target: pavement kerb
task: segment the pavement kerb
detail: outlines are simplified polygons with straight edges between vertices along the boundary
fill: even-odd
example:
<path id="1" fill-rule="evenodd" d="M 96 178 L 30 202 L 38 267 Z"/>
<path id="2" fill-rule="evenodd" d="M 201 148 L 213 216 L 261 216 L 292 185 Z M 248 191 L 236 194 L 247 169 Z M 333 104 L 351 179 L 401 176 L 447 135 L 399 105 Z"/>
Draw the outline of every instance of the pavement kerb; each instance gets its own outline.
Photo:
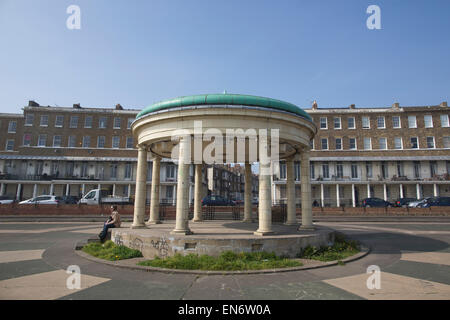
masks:
<path id="1" fill-rule="evenodd" d="M 339 265 L 339 261 L 346 263 L 354 261 L 362 258 L 369 254 L 371 250 L 371 248 L 361 243 L 361 251 L 354 255 L 345 259 L 327 262 L 321 262 L 316 265 L 303 266 L 286 268 L 255 270 L 237 271 L 215 271 L 193 270 L 189 270 L 171 269 L 125 264 L 127 260 L 111 261 L 100 259 L 92 256 L 80 250 L 75 250 L 76 254 L 85 259 L 95 262 L 116 267 L 133 270 L 138 270 L 150 272 L 159 272 L 173 274 L 184 274 L 207 275 L 222 275 L 257 274 L 261 274 L 276 273 L 297 271 L 315 269 Z"/>

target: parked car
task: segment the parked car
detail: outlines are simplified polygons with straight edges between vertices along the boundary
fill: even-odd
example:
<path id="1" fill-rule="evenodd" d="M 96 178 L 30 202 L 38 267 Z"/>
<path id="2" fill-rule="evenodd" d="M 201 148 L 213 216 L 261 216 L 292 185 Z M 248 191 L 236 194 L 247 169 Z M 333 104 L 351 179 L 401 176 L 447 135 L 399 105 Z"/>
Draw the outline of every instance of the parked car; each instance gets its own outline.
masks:
<path id="1" fill-rule="evenodd" d="M 418 200 L 415 198 L 399 198 L 394 202 L 394 206 L 397 207 L 404 207 L 408 206 L 409 203 Z"/>
<path id="2" fill-rule="evenodd" d="M 56 205 L 63 202 L 63 201 L 62 197 L 51 195 L 42 195 L 37 197 L 26 200 L 19 202 L 19 204 L 54 204 Z"/>
<path id="3" fill-rule="evenodd" d="M 6 195 L 2 196 L 0 196 L 0 204 L 10 204 L 14 202 L 15 200 L 14 196 Z"/>
<path id="4" fill-rule="evenodd" d="M 77 204 L 80 199 L 78 198 L 80 197 L 74 196 L 62 196 L 62 199 L 65 204 Z"/>
<path id="5" fill-rule="evenodd" d="M 101 189 L 94 189 L 90 191 L 79 201 L 82 204 L 92 205 L 107 204 L 127 204 L 132 203 L 131 197 L 127 197 L 115 196 L 110 195 L 110 191 Z"/>
<path id="6" fill-rule="evenodd" d="M 202 199 L 202 205 L 211 206 L 234 206 L 235 204 L 234 202 L 228 199 L 224 198 L 220 196 L 213 195 L 211 196 L 207 196 Z"/>
<path id="7" fill-rule="evenodd" d="M 365 207 L 392 207 L 392 205 L 391 203 L 379 198 L 366 198 L 362 200 L 362 206 Z"/>
<path id="8" fill-rule="evenodd" d="M 418 207 L 423 208 L 427 208 L 433 206 L 450 206 L 450 197 L 431 197 L 433 198 L 428 198 L 428 199 L 422 202 L 418 205 Z"/>
<path id="9" fill-rule="evenodd" d="M 410 202 L 408 205 L 408 207 L 414 208 L 419 206 L 420 203 L 421 205 L 421 203 L 426 201 L 430 198 L 428 197 L 429 198 L 424 198 Z"/>

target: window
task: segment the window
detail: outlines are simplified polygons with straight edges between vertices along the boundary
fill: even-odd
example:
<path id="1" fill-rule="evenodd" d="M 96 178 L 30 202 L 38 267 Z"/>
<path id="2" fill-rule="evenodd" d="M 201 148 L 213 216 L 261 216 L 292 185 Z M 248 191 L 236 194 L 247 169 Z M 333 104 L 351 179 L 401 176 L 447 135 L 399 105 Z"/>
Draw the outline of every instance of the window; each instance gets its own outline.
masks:
<path id="1" fill-rule="evenodd" d="M 174 192 L 173 191 L 176 186 L 167 186 L 166 189 L 166 199 L 172 199 L 173 197 Z"/>
<path id="2" fill-rule="evenodd" d="M 116 129 L 120 129 L 121 127 L 121 118 L 119 117 L 115 117 L 114 120 L 114 124 L 113 128 Z"/>
<path id="3" fill-rule="evenodd" d="M 320 129 L 327 129 L 327 118 L 325 117 L 321 117 L 320 120 Z"/>
<path id="4" fill-rule="evenodd" d="M 104 148 L 105 146 L 105 136 L 98 136 L 97 143 L 97 148 Z"/>
<path id="5" fill-rule="evenodd" d="M 385 127 L 385 118 L 384 116 L 381 116 L 377 117 L 377 128 L 382 129 L 386 128 Z"/>
<path id="6" fill-rule="evenodd" d="M 310 163 L 310 179 L 315 179 L 315 167 L 313 163 Z"/>
<path id="7" fill-rule="evenodd" d="M 323 178 L 328 179 L 329 177 L 329 167 L 328 162 L 327 164 L 326 162 L 322 164 L 322 168 Z"/>
<path id="8" fill-rule="evenodd" d="M 399 161 L 397 163 L 397 173 L 398 177 L 403 177 L 404 175 L 404 169 L 403 162 Z"/>
<path id="9" fill-rule="evenodd" d="M 34 114 L 26 114 L 25 119 L 25 126 L 33 126 L 34 120 Z"/>
<path id="10" fill-rule="evenodd" d="M 394 149 L 403 149 L 402 138 L 400 137 L 395 137 L 394 140 Z"/>
<path id="11" fill-rule="evenodd" d="M 126 143 L 126 147 L 127 149 L 131 149 L 133 148 L 134 140 L 133 142 L 133 137 L 127 137 Z"/>
<path id="12" fill-rule="evenodd" d="M 85 123 L 84 127 L 87 128 L 92 128 L 93 118 L 92 116 L 86 116 L 85 119 Z"/>
<path id="13" fill-rule="evenodd" d="M 432 116 L 430 115 L 426 115 L 425 114 L 424 119 L 425 128 L 433 128 L 433 123 Z"/>
<path id="14" fill-rule="evenodd" d="M 328 150 L 328 139 L 326 138 L 322 138 L 321 141 L 321 149 L 324 150 Z"/>
<path id="15" fill-rule="evenodd" d="M 117 170 L 118 166 L 117 163 L 112 163 L 110 167 L 110 178 L 113 179 L 117 179 Z"/>
<path id="16" fill-rule="evenodd" d="M 387 148 L 387 139 L 385 138 L 379 138 L 379 149 L 384 150 L 388 149 Z"/>
<path id="17" fill-rule="evenodd" d="M 371 178 L 373 177 L 372 168 L 372 163 L 370 162 L 366 162 L 366 176 L 367 178 Z"/>
<path id="18" fill-rule="evenodd" d="M 175 177 L 175 166 L 171 164 L 170 164 L 166 166 L 166 178 L 169 179 L 174 179 Z"/>
<path id="19" fill-rule="evenodd" d="M 343 178 L 343 167 L 342 162 L 337 162 L 336 167 L 336 174 L 337 178 Z"/>
<path id="20" fill-rule="evenodd" d="M 300 163 L 298 162 L 294 162 L 294 177 L 295 175 L 294 179 L 298 181 L 300 180 L 301 172 L 300 167 Z"/>
<path id="21" fill-rule="evenodd" d="M 8 133 L 16 133 L 17 125 L 17 121 L 9 121 L 8 128 Z"/>
<path id="22" fill-rule="evenodd" d="M 348 120 L 348 129 L 354 129 L 356 128 L 355 123 L 355 118 L 353 117 L 349 117 Z"/>
<path id="23" fill-rule="evenodd" d="M 388 171 L 388 163 L 383 161 L 382 163 L 381 161 L 381 168 L 382 178 L 386 179 L 386 177 L 387 179 L 389 174 Z"/>
<path id="24" fill-rule="evenodd" d="M 8 151 L 13 151 L 14 149 L 14 140 L 10 139 L 9 138 L 6 142 L 5 150 Z"/>
<path id="25" fill-rule="evenodd" d="M 448 149 L 449 147 L 450 149 L 450 136 L 444 136 L 443 139 L 443 147 Z"/>
<path id="26" fill-rule="evenodd" d="M 45 134 L 41 134 L 43 135 L 39 135 L 38 138 L 38 146 L 44 146 L 45 148 L 46 144 L 46 141 L 47 135 Z"/>
<path id="27" fill-rule="evenodd" d="M 401 128 L 401 123 L 400 116 L 393 116 L 392 118 L 393 124 L 393 128 Z"/>
<path id="28" fill-rule="evenodd" d="M 419 146 L 418 137 L 412 137 L 410 138 L 411 144 L 411 148 L 414 149 L 419 149 Z"/>
<path id="29" fill-rule="evenodd" d="M 371 150 L 372 148 L 371 142 L 371 138 L 369 137 L 365 137 L 364 140 L 364 149 L 367 150 Z"/>
<path id="30" fill-rule="evenodd" d="M 61 143 L 62 139 L 61 140 L 61 135 L 55 135 L 53 139 L 53 147 L 61 147 Z"/>
<path id="31" fill-rule="evenodd" d="M 432 178 L 436 176 L 437 172 L 437 162 L 435 161 L 430 161 L 430 177 Z"/>
<path id="32" fill-rule="evenodd" d="M 115 149 L 119 148 L 120 138 L 119 136 L 113 136 L 112 139 L 112 148 L 117 148 Z"/>
<path id="33" fill-rule="evenodd" d="M 420 178 L 421 176 L 421 166 L 419 161 L 414 161 L 414 178 Z"/>
<path id="34" fill-rule="evenodd" d="M 90 146 L 90 136 L 83 136 L 82 147 L 85 148 L 89 148 Z"/>
<path id="35" fill-rule="evenodd" d="M 70 148 L 74 148 L 76 145 L 76 137 L 72 135 L 73 136 L 69 136 L 68 139 L 68 147 Z"/>
<path id="36" fill-rule="evenodd" d="M 449 118 L 447 114 L 442 114 L 444 115 L 440 115 L 441 125 L 441 127 L 449 127 Z"/>
<path id="37" fill-rule="evenodd" d="M 417 128 L 416 116 L 408 116 L 408 127 L 411 128 Z"/>
<path id="38" fill-rule="evenodd" d="M 132 163 L 128 162 L 125 165 L 125 174 L 124 178 L 127 179 L 131 179 L 132 177 Z"/>
<path id="39" fill-rule="evenodd" d="M 351 165 L 351 175 L 352 179 L 357 179 L 358 177 L 358 164 L 354 162 L 352 162 Z"/>
<path id="40" fill-rule="evenodd" d="M 103 129 L 106 128 L 107 128 L 107 117 L 100 117 L 99 120 L 99 128 Z"/>
<path id="41" fill-rule="evenodd" d="M 79 116 L 71 116 L 70 121 L 70 128 L 77 128 L 78 126 Z"/>
<path id="42" fill-rule="evenodd" d="M 134 120 L 134 118 L 128 118 L 127 125 L 127 129 L 131 129 L 131 125 Z"/>
<path id="43" fill-rule="evenodd" d="M 435 144 L 434 137 L 429 137 L 425 138 L 427 139 L 427 148 L 435 148 Z"/>
<path id="44" fill-rule="evenodd" d="M 61 115 L 57 115 L 55 119 L 55 127 L 63 127 L 64 118 L 65 117 Z"/>
<path id="45" fill-rule="evenodd" d="M 334 120 L 334 129 L 341 129 L 341 118 L 339 117 L 335 117 Z"/>
<path id="46" fill-rule="evenodd" d="M 342 138 L 336 138 L 335 143 L 336 141 L 336 150 L 342 150 Z"/>
<path id="47" fill-rule="evenodd" d="M 280 163 L 279 170 L 280 168 L 280 179 L 286 179 L 286 163 Z"/>
<path id="48" fill-rule="evenodd" d="M 356 138 L 349 138 L 349 149 L 352 150 L 356 150 L 357 148 Z"/>
<path id="49" fill-rule="evenodd" d="M 48 115 L 42 115 L 40 119 L 40 126 L 47 127 L 48 125 Z"/>
<path id="50" fill-rule="evenodd" d="M 362 119 L 362 128 L 365 129 L 370 129 L 370 118 L 366 116 L 363 116 Z"/>
<path id="51" fill-rule="evenodd" d="M 26 133 L 25 135 L 24 133 L 23 142 L 23 146 L 29 146 L 31 145 L 31 141 L 32 135 L 28 133 Z"/>
<path id="52" fill-rule="evenodd" d="M 310 146 L 311 150 L 314 150 L 314 139 L 310 140 Z"/>

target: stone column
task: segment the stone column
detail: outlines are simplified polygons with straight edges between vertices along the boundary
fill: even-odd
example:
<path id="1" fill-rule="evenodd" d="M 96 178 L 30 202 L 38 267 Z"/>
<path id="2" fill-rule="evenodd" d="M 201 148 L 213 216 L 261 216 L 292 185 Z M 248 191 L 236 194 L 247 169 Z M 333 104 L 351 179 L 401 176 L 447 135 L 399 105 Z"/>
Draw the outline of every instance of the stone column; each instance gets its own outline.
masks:
<path id="1" fill-rule="evenodd" d="M 113 184 L 112 194 L 113 198 L 116 194 L 116 184 Z"/>
<path id="2" fill-rule="evenodd" d="M 383 184 L 383 189 L 384 201 L 387 201 L 387 185 L 385 184 Z"/>
<path id="3" fill-rule="evenodd" d="M 67 197 L 70 193 L 70 184 L 66 184 L 66 195 Z M 100 186 L 99 184 L 99 189 L 101 189 Z"/>
<path id="4" fill-rule="evenodd" d="M 370 198 L 371 198 L 370 185 L 371 184 L 367 184 L 367 197 Z"/>
<path id="5" fill-rule="evenodd" d="M 339 184 L 336 184 L 336 204 L 339 209 L 340 206 L 340 195 Z"/>
<path id="6" fill-rule="evenodd" d="M 22 186 L 23 185 L 19 183 L 17 187 L 16 200 L 20 201 L 21 200 L 20 197 L 21 190 Z"/>
<path id="7" fill-rule="evenodd" d="M 352 184 L 352 206 L 355 207 L 356 207 L 356 203 L 355 190 L 355 184 Z"/>
<path id="8" fill-rule="evenodd" d="M 190 180 L 189 182 L 190 174 L 190 164 L 187 155 L 189 152 L 190 145 L 189 141 L 184 138 L 181 138 L 179 144 L 179 156 L 177 186 L 176 221 L 175 229 L 170 233 L 175 234 L 182 234 L 186 235 L 193 234 L 189 228 L 188 216 L 189 212 L 189 192 Z"/>
<path id="9" fill-rule="evenodd" d="M 252 179 L 251 164 L 249 163 L 245 163 L 245 179 L 244 200 L 244 222 L 252 222 Z"/>
<path id="10" fill-rule="evenodd" d="M 158 155 L 153 159 L 152 176 L 150 204 L 150 216 L 148 224 L 157 224 L 161 223 L 159 219 L 160 191 L 160 165 L 161 159 Z"/>
<path id="11" fill-rule="evenodd" d="M 54 191 L 54 185 L 55 184 L 51 183 L 50 188 L 50 193 L 48 194 L 53 195 Z M 84 197 L 84 188 L 82 192 L 83 194 Z M 83 185 L 84 187 L 84 184 Z"/>
<path id="12" fill-rule="evenodd" d="M 433 187 L 433 193 L 435 197 L 438 197 L 439 195 L 439 189 L 437 184 L 434 184 Z"/>
<path id="13" fill-rule="evenodd" d="M 34 184 L 33 191 L 33 197 L 34 199 L 37 195 L 37 188 L 38 188 L 37 184 Z"/>
<path id="14" fill-rule="evenodd" d="M 0 195 L 4 195 L 5 194 L 5 190 L 6 186 L 5 183 L 1 183 L 0 194 Z"/>
<path id="15" fill-rule="evenodd" d="M 321 207 L 322 207 L 326 206 L 324 204 L 324 187 L 323 183 L 320 183 L 320 187 L 321 201 Z"/>
<path id="16" fill-rule="evenodd" d="M 312 222 L 312 217 L 311 194 L 310 171 L 310 157 L 309 150 L 304 150 L 301 154 L 301 192 L 302 214 L 302 223 L 300 227 L 302 229 L 314 229 Z"/>
<path id="17" fill-rule="evenodd" d="M 135 229 L 140 228 L 145 228 L 145 215 L 146 197 L 147 163 L 147 151 L 145 146 L 139 144 L 138 149 L 138 160 L 137 164 L 136 185 L 135 195 L 134 210 L 134 216 L 133 223 L 131 228 Z M 129 193 L 130 191 L 130 185 L 129 187 Z"/>
<path id="18" fill-rule="evenodd" d="M 420 185 L 418 184 L 416 184 L 416 196 L 418 200 L 421 199 Z"/>
<path id="19" fill-rule="evenodd" d="M 399 186 L 400 198 L 403 198 L 404 197 L 403 192 L 403 186 L 401 183 Z"/>
<path id="20" fill-rule="evenodd" d="M 258 211 L 259 219 L 259 225 L 258 230 L 253 234 L 262 236 L 267 235 L 273 234 L 272 227 L 272 213 L 271 184 L 270 166 L 270 162 L 266 164 L 260 162 L 259 185 L 259 213 Z"/>
<path id="21" fill-rule="evenodd" d="M 198 222 L 203 220 L 202 217 L 202 202 L 201 204 L 202 196 L 202 171 L 203 165 L 201 164 L 195 164 L 195 170 L 194 201 L 194 213 L 193 222 Z"/>
<path id="22" fill-rule="evenodd" d="M 294 166 L 294 162 L 293 158 L 286 159 L 286 177 L 287 205 L 287 216 L 286 225 L 293 225 L 297 223 L 296 218 L 296 211 L 295 188 L 295 179 Z"/>

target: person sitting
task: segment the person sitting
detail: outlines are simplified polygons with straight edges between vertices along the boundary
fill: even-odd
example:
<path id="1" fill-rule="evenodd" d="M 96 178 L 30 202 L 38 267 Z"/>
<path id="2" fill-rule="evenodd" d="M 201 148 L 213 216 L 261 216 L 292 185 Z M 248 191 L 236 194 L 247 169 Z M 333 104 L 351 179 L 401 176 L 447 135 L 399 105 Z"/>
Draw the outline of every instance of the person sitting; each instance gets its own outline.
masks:
<path id="1" fill-rule="evenodd" d="M 104 224 L 102 232 L 100 232 L 99 237 L 102 242 L 104 241 L 107 235 L 108 229 L 113 228 L 119 228 L 121 224 L 120 217 L 120 215 L 117 210 L 117 205 L 110 206 L 112 211 L 111 215 L 108 219 Z"/>

